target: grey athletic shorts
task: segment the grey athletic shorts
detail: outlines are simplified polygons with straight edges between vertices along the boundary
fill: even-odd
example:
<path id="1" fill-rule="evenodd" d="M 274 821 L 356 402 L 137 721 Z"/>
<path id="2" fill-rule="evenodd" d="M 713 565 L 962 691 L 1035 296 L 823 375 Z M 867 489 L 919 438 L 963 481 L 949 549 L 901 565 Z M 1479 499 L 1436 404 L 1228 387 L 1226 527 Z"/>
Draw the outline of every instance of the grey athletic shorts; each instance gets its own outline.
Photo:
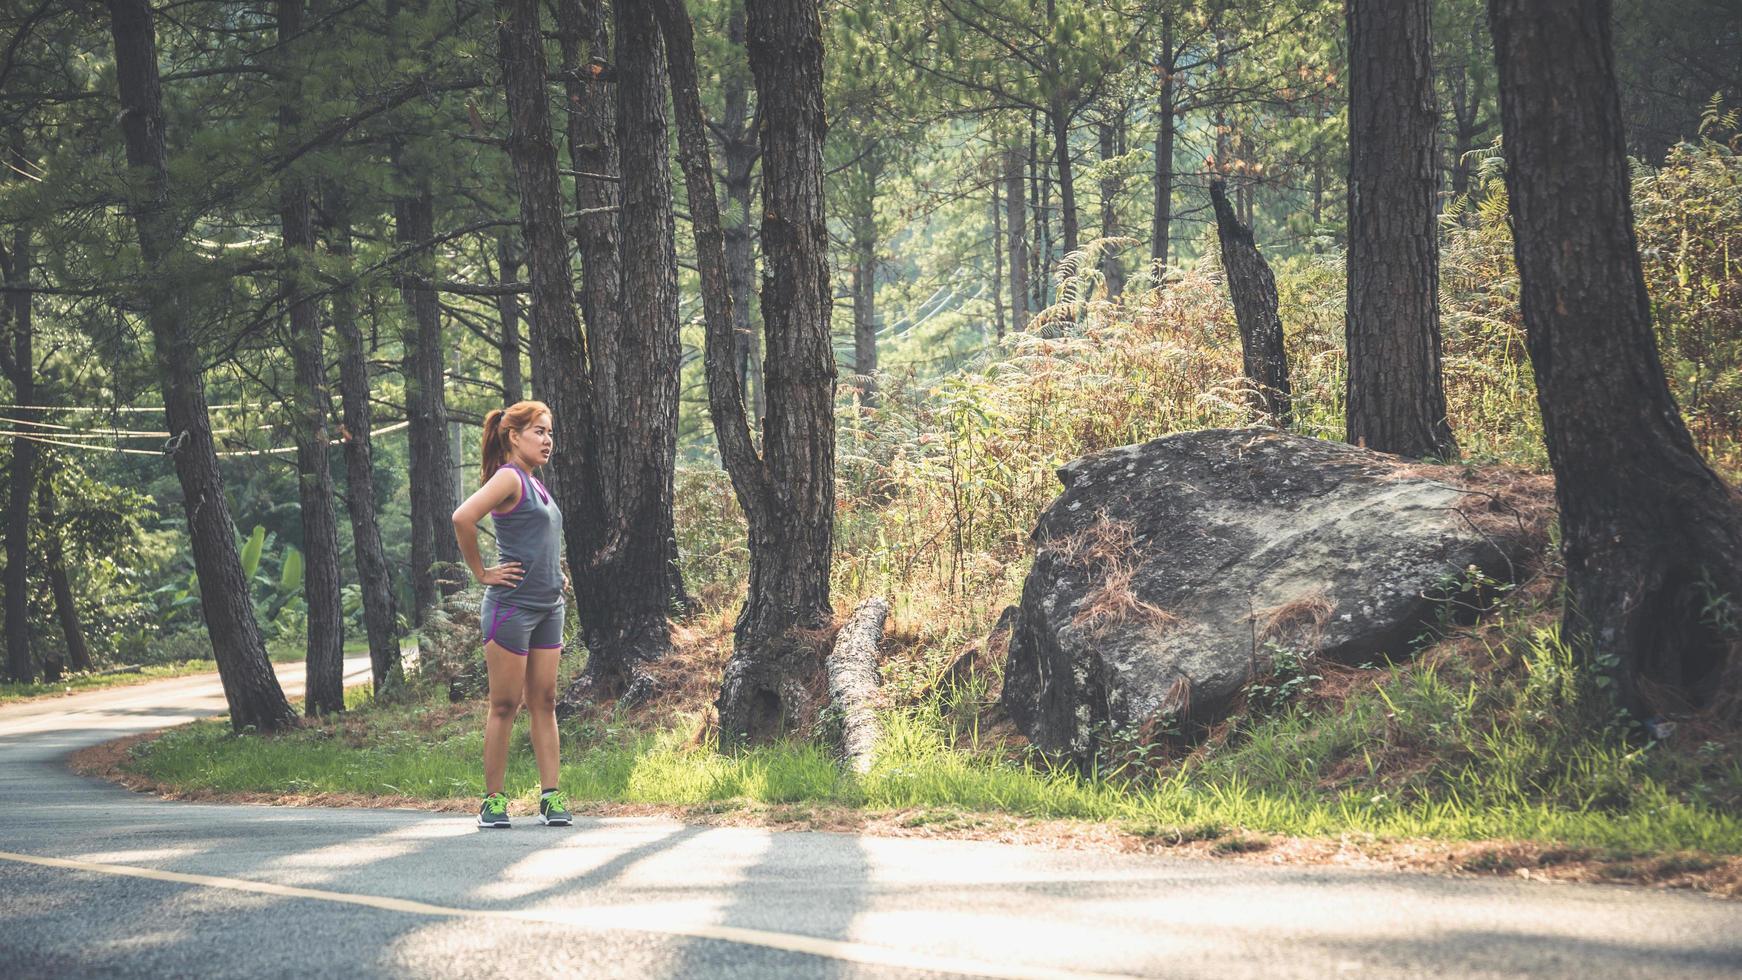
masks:
<path id="1" fill-rule="evenodd" d="M 562 649 L 565 603 L 559 603 L 549 610 L 529 610 L 486 596 L 481 607 L 481 624 L 485 644 L 493 642 L 512 653 L 524 656 L 532 649 Z"/>

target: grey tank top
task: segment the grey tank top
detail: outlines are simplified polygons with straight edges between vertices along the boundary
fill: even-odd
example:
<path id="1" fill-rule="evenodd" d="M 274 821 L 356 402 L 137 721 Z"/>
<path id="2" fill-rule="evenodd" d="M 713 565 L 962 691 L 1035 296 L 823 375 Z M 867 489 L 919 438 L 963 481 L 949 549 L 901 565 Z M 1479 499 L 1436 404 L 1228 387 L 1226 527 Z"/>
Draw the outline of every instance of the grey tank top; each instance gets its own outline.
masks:
<path id="1" fill-rule="evenodd" d="M 518 475 L 521 486 L 521 499 L 508 511 L 492 512 L 497 544 L 498 563 L 514 561 L 519 563 L 524 574 L 518 585 L 513 587 L 494 585 L 486 587 L 486 598 L 529 610 L 549 610 L 563 602 L 560 560 L 563 541 L 563 518 L 552 497 L 540 480 L 510 463 L 505 466 Z"/>

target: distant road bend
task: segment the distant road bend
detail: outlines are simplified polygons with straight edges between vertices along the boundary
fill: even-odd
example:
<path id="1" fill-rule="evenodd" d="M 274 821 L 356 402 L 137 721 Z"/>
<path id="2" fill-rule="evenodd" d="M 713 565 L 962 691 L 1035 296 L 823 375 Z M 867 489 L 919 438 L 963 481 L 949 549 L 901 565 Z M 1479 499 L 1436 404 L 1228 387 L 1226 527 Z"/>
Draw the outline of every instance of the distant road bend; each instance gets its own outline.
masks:
<path id="1" fill-rule="evenodd" d="M 472 816 L 389 810 L 210 805 L 162 801 L 69 773 L 63 759 L 73 749 L 223 711 L 217 678 L 206 675 L 0 707 L 0 792 L 8 804 L 0 851 L 0 974 L 21 977 L 626 977 L 989 977 L 1008 978 L 1193 977 L 1734 977 L 1742 973 L 1742 904 L 1687 893 L 1040 849 L 978 842 L 927 841 L 692 826 L 661 819 L 583 819 L 566 831 L 525 821 L 508 831 L 477 831 Z M 290 694 L 300 689 L 301 664 L 282 669 Z M 367 660 L 351 660 L 346 673 L 367 677 Z"/>

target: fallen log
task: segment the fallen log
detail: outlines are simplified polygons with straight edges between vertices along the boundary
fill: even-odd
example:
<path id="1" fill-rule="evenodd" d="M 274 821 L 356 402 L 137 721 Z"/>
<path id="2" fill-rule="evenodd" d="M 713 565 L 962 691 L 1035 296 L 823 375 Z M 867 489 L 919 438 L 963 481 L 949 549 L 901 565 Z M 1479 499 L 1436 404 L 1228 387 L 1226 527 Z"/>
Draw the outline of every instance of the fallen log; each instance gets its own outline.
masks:
<path id="1" fill-rule="evenodd" d="M 841 717 L 841 744 L 844 760 L 851 770 L 861 774 L 869 771 L 876 743 L 881 734 L 873 703 L 880 681 L 877 669 L 877 652 L 889 610 L 888 600 L 873 596 L 860 604 L 838 634 L 833 648 L 825 660 L 830 701 Z"/>

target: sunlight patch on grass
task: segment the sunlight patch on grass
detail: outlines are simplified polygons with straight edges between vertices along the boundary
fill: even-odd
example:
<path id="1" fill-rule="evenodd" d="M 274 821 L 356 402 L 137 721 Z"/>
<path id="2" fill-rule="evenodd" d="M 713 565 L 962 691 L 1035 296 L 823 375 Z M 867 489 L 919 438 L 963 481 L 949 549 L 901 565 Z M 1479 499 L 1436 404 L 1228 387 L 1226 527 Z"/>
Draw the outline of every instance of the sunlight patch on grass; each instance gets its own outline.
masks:
<path id="1" fill-rule="evenodd" d="M 577 801 L 687 805 L 811 803 L 884 810 L 928 809 L 1112 822 L 1166 836 L 1200 836 L 1202 828 L 1321 837 L 1353 833 L 1388 839 L 1425 837 L 1449 840 L 1511 839 L 1649 853 L 1694 849 L 1716 854 L 1742 854 L 1742 823 L 1734 815 L 1677 799 L 1649 777 L 1633 771 L 1626 799 L 1560 802 L 1552 791 L 1602 783 L 1606 768 L 1628 765 L 1619 757 L 1596 750 L 1571 765 L 1561 785 L 1484 777 L 1496 760 L 1472 759 L 1467 769 L 1444 773 L 1441 793 L 1323 788 L 1316 774 L 1333 742 L 1350 740 L 1350 733 L 1309 736 L 1299 712 L 1264 723 L 1252 739 L 1209 765 L 1186 766 L 1145 785 L 1088 778 L 1064 768 L 1005 760 L 952 747 L 946 725 L 920 711 L 888 713 L 887 734 L 872 770 L 862 778 L 843 772 L 827 752 L 806 741 L 786 741 L 722 756 L 710 746 L 689 744 L 684 725 L 569 749 L 561 781 Z M 386 709 L 364 745 L 319 728 L 268 738 L 232 735 L 222 722 L 199 723 L 170 732 L 131 761 L 129 769 L 182 790 L 390 794 L 436 799 L 482 794 L 478 715 L 463 716 L 431 734 L 395 729 L 393 719 L 410 722 L 410 709 Z M 539 786 L 523 722 L 513 738 L 508 784 L 510 796 L 531 801 Z M 1446 700 L 1457 690 L 1442 677 L 1406 680 L 1415 697 Z M 1351 729 L 1371 718 L 1369 705 L 1356 704 Z"/>

